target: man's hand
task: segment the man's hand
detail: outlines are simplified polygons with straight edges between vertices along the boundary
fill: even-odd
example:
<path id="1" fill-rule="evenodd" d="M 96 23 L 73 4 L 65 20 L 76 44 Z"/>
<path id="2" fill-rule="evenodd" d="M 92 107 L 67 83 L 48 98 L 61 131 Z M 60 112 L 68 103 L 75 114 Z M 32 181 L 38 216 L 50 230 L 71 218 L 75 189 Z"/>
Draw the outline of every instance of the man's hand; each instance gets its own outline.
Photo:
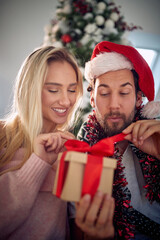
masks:
<path id="1" fill-rule="evenodd" d="M 160 159 L 160 120 L 141 120 L 134 123 L 133 123 L 124 130 L 123 133 L 128 135 L 125 138 L 125 139 L 130 141 L 138 148 L 142 151 L 155 157 L 159 159 Z"/>
<path id="2" fill-rule="evenodd" d="M 99 192 L 97 192 L 94 197 L 92 201 L 91 200 L 91 196 L 87 194 L 83 197 L 82 197 L 80 201 L 76 206 L 76 220 L 75 218 L 76 223 L 81 230 L 91 237 L 91 238 L 88 239 L 109 239 L 114 237 L 114 228 L 113 223 L 114 207 L 115 207 L 114 203 L 114 199 L 108 195 L 104 195 L 103 193 Z"/>

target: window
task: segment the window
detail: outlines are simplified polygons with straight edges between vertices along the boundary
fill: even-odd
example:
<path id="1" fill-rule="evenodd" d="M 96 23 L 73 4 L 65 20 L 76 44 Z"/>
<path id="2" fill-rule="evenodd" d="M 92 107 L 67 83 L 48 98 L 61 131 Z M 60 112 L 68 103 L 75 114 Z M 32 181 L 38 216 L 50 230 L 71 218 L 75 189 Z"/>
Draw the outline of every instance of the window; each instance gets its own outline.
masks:
<path id="1" fill-rule="evenodd" d="M 136 48 L 137 50 L 143 57 L 146 61 L 150 67 L 152 69 L 154 65 L 156 59 L 157 53 L 155 50 L 148 49 Z"/>
<path id="2" fill-rule="evenodd" d="M 160 83 L 159 79 L 160 73 L 160 52 L 152 49 L 150 49 L 136 48 L 137 50 L 143 57 L 146 61 L 150 67 L 152 71 L 154 77 L 155 87 L 155 100 L 160 100 Z"/>

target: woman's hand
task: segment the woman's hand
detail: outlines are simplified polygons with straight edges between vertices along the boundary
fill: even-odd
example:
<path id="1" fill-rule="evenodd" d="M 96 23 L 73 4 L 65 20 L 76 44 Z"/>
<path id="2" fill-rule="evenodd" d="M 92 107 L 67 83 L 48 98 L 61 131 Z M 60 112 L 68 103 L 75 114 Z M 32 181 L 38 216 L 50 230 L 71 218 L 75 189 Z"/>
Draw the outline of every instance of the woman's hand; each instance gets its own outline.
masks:
<path id="1" fill-rule="evenodd" d="M 124 130 L 123 133 L 128 135 L 124 138 L 129 141 L 133 142 L 134 145 L 142 151 L 155 157 L 159 159 L 160 159 L 160 120 L 140 120 L 134 123 L 133 123 Z"/>
<path id="2" fill-rule="evenodd" d="M 113 224 L 114 206 L 115 208 L 114 200 L 111 196 L 104 194 L 100 192 L 97 192 L 94 197 L 92 201 L 91 200 L 91 196 L 87 194 L 83 197 L 81 198 L 80 202 L 76 204 L 76 217 L 75 221 L 79 228 L 89 236 L 94 239 L 109 239 L 114 237 L 114 228 Z"/>
<path id="3" fill-rule="evenodd" d="M 52 165 L 56 160 L 59 152 L 62 152 L 66 150 L 64 146 L 64 144 L 67 140 L 72 139 L 74 139 L 74 135 L 68 132 L 64 132 L 58 131 L 57 132 L 42 134 L 38 135 L 35 139 L 33 149 L 34 147 L 34 153 L 38 156 L 43 160 L 47 162 Z"/>

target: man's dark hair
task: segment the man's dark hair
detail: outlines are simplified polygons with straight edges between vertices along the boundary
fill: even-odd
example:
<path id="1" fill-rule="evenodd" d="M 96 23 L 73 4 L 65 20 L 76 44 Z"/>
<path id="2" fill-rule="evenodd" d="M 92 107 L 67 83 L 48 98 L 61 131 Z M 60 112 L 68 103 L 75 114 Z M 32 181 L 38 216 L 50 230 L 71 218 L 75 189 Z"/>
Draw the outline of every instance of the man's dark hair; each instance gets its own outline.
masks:
<path id="1" fill-rule="evenodd" d="M 133 68 L 131 71 L 132 73 L 134 78 L 135 90 L 136 96 L 137 94 L 138 93 L 136 92 L 141 91 L 139 87 L 139 82 L 138 84 L 139 77 L 137 73 Z"/>

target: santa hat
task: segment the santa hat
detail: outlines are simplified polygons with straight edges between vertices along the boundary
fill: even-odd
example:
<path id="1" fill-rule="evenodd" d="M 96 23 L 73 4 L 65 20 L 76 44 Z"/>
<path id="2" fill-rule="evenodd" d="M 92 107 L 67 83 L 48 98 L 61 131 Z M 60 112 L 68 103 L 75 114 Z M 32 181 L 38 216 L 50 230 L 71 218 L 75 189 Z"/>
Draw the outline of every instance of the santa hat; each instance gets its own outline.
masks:
<path id="1" fill-rule="evenodd" d="M 131 70 L 134 69 L 137 73 L 139 77 L 138 82 L 141 90 L 147 98 L 149 102 L 143 107 L 142 116 L 149 118 L 154 118 L 160 116 L 160 102 L 154 102 L 154 79 L 151 70 L 149 66 L 145 60 L 136 49 L 130 46 L 122 45 L 106 41 L 103 41 L 96 45 L 91 56 L 91 60 L 86 63 L 85 68 L 85 77 L 87 81 L 89 81 L 105 73 L 110 71 L 114 71 L 123 69 L 127 69 Z"/>

